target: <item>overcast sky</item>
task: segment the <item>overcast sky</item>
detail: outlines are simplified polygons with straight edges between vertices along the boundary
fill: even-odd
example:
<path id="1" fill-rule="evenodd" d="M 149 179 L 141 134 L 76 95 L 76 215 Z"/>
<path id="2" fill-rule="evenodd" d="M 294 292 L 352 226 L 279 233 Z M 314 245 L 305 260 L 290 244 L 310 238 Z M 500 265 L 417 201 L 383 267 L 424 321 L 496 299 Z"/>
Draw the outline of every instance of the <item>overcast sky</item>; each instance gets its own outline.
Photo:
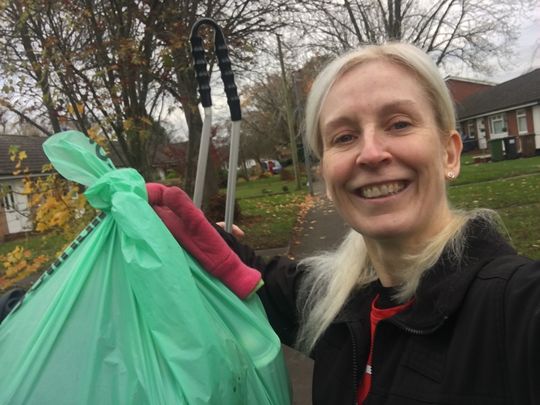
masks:
<path id="1" fill-rule="evenodd" d="M 491 76 L 479 75 L 472 73 L 468 76 L 465 72 L 459 76 L 474 78 L 499 83 L 512 79 L 540 67 L 540 1 L 532 13 L 532 14 L 523 18 L 521 33 L 516 45 L 516 59 L 507 61 L 508 64 L 506 70 L 502 68 L 495 70 Z"/>
<path id="2" fill-rule="evenodd" d="M 537 68 L 540 68 L 540 2 L 532 13 L 533 14 L 523 17 L 521 33 L 517 42 L 515 51 L 516 55 L 515 59 L 507 61 L 506 65 L 499 68 L 497 64 L 492 75 L 485 75 L 465 70 L 458 73 L 452 73 L 452 75 L 466 78 L 482 80 L 490 82 L 499 83 L 512 79 Z M 228 117 L 228 110 L 225 97 L 221 88 L 222 86 L 220 81 L 217 82 L 217 88 L 213 88 L 212 94 L 212 98 L 214 106 L 214 122 L 221 120 Z M 184 121 L 180 109 L 172 113 L 170 118 L 175 128 L 175 138 L 178 140 L 184 137 L 187 132 L 187 128 Z M 243 89 L 239 88 L 240 98 Z"/>

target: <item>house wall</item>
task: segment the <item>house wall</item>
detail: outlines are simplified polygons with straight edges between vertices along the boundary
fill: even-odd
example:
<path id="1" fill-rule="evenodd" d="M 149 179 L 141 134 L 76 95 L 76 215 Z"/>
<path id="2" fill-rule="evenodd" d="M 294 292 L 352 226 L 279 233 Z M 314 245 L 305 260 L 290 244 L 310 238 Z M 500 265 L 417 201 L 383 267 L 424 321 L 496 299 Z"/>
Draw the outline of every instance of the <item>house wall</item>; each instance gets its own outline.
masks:
<path id="1" fill-rule="evenodd" d="M 493 86 L 486 84 L 469 82 L 465 81 L 461 81 L 453 79 L 450 79 L 446 81 L 447 86 L 450 91 L 454 101 L 458 103 L 473 94 L 490 88 Z"/>
<path id="2" fill-rule="evenodd" d="M 4 215 L 2 220 L 5 224 L 4 230 L 8 230 L 4 235 L 30 231 L 33 229 L 32 222 L 24 215 L 28 209 L 27 196 L 22 194 L 23 188 L 23 183 L 21 179 L 8 179 L 0 181 L 3 186 L 11 186 L 12 191 L 13 191 L 11 200 L 11 196 L 8 203 L 3 209 Z"/>
<path id="3" fill-rule="evenodd" d="M 535 133 L 536 150 L 540 148 L 540 106 L 535 106 L 533 107 L 532 108 L 532 113 L 533 129 L 530 133 Z"/>
<path id="4" fill-rule="evenodd" d="M 517 119 L 516 115 L 517 111 L 515 109 L 514 111 L 510 111 L 506 113 L 507 115 L 507 123 L 508 127 L 507 132 L 508 132 L 508 136 L 514 136 L 518 135 Z"/>
<path id="5" fill-rule="evenodd" d="M 532 134 L 530 133 L 534 133 L 534 128 L 533 117 L 532 108 L 530 107 L 526 109 L 526 113 L 527 129 L 527 133 Z"/>
<path id="6" fill-rule="evenodd" d="M 6 235 L 9 233 L 7 225 L 6 215 L 2 206 L 0 206 L 0 242 L 4 242 L 5 240 Z"/>

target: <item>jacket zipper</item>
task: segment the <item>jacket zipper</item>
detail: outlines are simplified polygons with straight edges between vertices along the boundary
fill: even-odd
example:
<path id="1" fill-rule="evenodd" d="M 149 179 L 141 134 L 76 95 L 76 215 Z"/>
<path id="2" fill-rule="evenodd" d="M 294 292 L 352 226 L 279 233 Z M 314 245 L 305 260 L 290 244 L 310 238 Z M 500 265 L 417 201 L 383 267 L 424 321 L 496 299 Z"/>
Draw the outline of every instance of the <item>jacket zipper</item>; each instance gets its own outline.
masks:
<path id="1" fill-rule="evenodd" d="M 350 324 L 347 323 L 348 328 L 352 338 L 351 341 L 352 341 L 353 359 L 353 385 L 354 389 L 353 394 L 353 405 L 357 405 L 357 400 L 356 400 L 358 388 L 358 362 L 357 357 L 358 355 L 357 350 L 357 346 L 356 337 Z"/>
<path id="2" fill-rule="evenodd" d="M 445 323 L 449 316 L 445 315 L 438 324 L 428 329 L 416 329 L 409 327 L 395 319 L 396 318 L 391 318 L 380 321 L 385 323 L 385 321 L 389 322 L 393 324 L 402 330 L 411 334 L 420 335 L 426 335 L 434 332 L 438 329 Z"/>

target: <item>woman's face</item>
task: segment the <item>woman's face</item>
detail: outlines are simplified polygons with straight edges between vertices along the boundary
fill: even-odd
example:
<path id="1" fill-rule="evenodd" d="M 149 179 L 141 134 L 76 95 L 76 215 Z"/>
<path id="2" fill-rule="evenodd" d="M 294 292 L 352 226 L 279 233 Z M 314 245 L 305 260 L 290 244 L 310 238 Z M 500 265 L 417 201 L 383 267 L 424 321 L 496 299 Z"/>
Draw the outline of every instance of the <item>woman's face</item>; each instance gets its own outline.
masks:
<path id="1" fill-rule="evenodd" d="M 441 135 L 436 124 L 433 110 L 423 89 L 414 75 L 401 66 L 382 60 L 377 60 L 365 63 L 352 69 L 335 82 L 322 106 L 319 123 L 323 144 L 323 153 L 321 168 L 329 197 L 333 200 L 340 215 L 356 230 L 369 239 L 424 242 L 444 227 L 450 219 L 450 213 L 446 198 L 445 175 L 450 171 L 458 175 L 461 141 L 457 133 Z"/>

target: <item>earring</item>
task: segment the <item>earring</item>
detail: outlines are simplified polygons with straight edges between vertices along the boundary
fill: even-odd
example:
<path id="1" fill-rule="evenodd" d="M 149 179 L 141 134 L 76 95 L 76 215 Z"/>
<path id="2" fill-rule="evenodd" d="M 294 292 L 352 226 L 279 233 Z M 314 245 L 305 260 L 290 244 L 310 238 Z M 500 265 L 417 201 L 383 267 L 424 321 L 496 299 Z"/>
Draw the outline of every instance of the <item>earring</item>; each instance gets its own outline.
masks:
<path id="1" fill-rule="evenodd" d="M 449 171 L 447 174 L 447 178 L 451 180 L 455 179 L 456 177 L 455 173 L 453 171 Z"/>

